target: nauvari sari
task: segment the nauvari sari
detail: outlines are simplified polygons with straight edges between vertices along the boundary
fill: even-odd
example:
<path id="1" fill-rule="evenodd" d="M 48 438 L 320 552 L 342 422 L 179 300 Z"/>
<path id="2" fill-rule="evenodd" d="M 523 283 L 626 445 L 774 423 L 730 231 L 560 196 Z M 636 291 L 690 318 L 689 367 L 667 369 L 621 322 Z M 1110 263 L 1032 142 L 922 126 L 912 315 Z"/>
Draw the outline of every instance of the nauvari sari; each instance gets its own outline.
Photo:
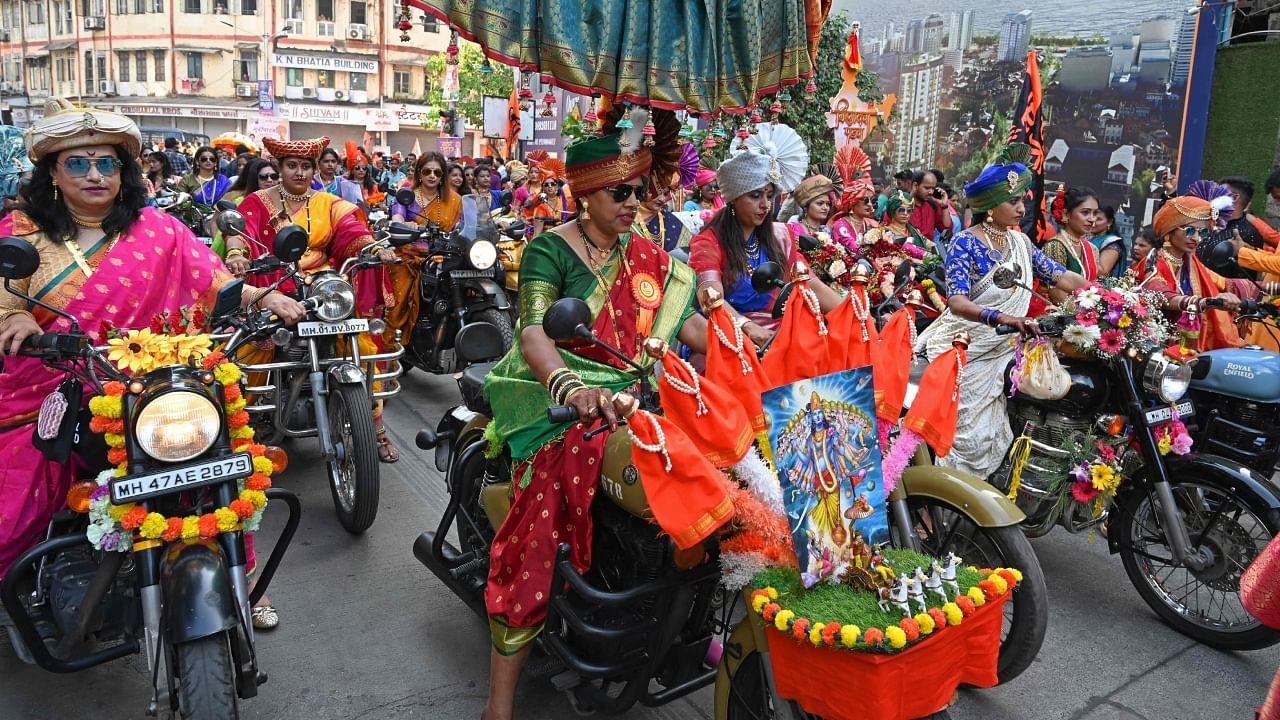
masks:
<path id="1" fill-rule="evenodd" d="M 420 282 L 423 262 L 430 254 L 430 245 L 426 241 L 400 247 L 396 252 L 405 262 L 386 268 L 395 300 L 394 305 L 387 308 L 386 317 L 387 328 L 383 339 L 391 340 L 398 329 L 402 334 L 402 338 L 407 341 L 419 316 L 421 299 Z M 428 202 L 423 207 L 421 197 L 416 192 L 414 201 L 409 207 L 396 203 L 392 205 L 392 218 L 423 225 L 431 223 L 447 231 L 452 231 L 462 219 L 462 197 L 453 191 L 446 196 L 437 198 Z"/>
<path id="2" fill-rule="evenodd" d="M 518 329 L 514 346 L 489 374 L 484 390 L 494 412 L 489 433 L 508 447 L 514 463 L 512 471 L 514 498 L 510 512 L 495 536 L 485 597 L 494 647 L 503 654 L 514 654 L 536 637 L 545 618 L 556 548 L 563 541 L 571 544 L 574 567 L 585 573 L 591 565 L 592 533 L 591 504 L 596 492 L 606 437 L 605 433 L 585 441 L 586 425 L 556 426 L 547 421 L 546 409 L 555 403 L 524 358 Z M 670 344 L 693 311 L 694 273 L 650 242 L 625 235 L 596 276 L 560 236 L 549 231 L 532 240 L 523 256 L 520 277 L 520 328 L 540 324 L 547 309 L 557 298 L 582 298 L 593 312 L 592 330 L 603 340 L 629 354 L 644 368 L 655 362 L 640 350 L 645 337 L 659 337 Z M 559 352 L 567 367 L 576 372 L 589 387 L 621 391 L 637 384 L 637 373 L 597 347 L 583 341 L 559 344 Z"/>

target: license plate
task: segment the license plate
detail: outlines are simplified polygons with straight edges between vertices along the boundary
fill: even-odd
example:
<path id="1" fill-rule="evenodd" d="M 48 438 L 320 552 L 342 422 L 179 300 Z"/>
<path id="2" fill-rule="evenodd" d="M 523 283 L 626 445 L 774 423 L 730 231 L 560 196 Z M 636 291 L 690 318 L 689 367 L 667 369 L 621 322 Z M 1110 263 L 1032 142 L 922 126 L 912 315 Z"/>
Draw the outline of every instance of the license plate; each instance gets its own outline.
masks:
<path id="1" fill-rule="evenodd" d="M 206 246 L 211 247 L 214 242 L 214 238 L 205 236 L 199 236 L 197 239 Z"/>
<path id="2" fill-rule="evenodd" d="M 493 276 L 494 272 L 492 268 L 484 271 L 471 269 L 467 270 L 454 270 L 450 272 L 450 277 L 456 279 L 484 278 Z"/>
<path id="3" fill-rule="evenodd" d="M 1172 408 L 1166 405 L 1148 410 L 1144 413 L 1148 425 L 1157 425 L 1168 422 L 1172 420 Z M 1188 400 L 1183 400 L 1177 404 L 1177 409 L 1180 417 L 1185 418 L 1194 415 L 1194 409 L 1192 401 Z"/>
<path id="4" fill-rule="evenodd" d="M 178 467 L 169 468 L 162 471 L 145 475 L 115 479 L 110 485 L 112 502 L 118 504 L 135 501 L 248 476 L 252 473 L 252 456 L 247 453 L 241 453 L 224 458 Z"/>
<path id="5" fill-rule="evenodd" d="M 368 319 L 356 318 L 338 322 L 304 322 L 297 325 L 297 335 L 303 338 L 367 332 L 369 328 Z"/>

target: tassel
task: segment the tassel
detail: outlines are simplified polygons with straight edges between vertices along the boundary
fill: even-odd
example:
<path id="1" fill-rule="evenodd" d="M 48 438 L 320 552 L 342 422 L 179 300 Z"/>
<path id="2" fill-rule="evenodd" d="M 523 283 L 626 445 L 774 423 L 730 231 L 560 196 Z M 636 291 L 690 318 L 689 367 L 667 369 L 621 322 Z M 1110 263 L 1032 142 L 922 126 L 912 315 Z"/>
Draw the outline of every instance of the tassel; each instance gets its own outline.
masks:
<path id="1" fill-rule="evenodd" d="M 734 477 L 745 483 L 750 492 L 769 509 L 781 515 L 785 515 L 781 486 L 775 474 L 769 468 L 759 454 L 753 449 L 737 464 L 733 466 L 732 470 Z"/>
<path id="2" fill-rule="evenodd" d="M 914 456 L 923 438 L 912 430 L 904 428 L 882 464 L 882 471 L 886 496 L 894 491 L 897 483 Z"/>
<path id="3" fill-rule="evenodd" d="M 1023 435 L 1015 440 L 1009 452 L 1010 468 L 1010 483 L 1007 498 L 1012 501 L 1016 501 L 1021 482 L 1021 476 L 1029 460 L 1033 442 L 1029 436 Z"/>
<path id="4" fill-rule="evenodd" d="M 642 142 L 644 147 L 653 147 L 655 144 L 656 128 L 653 117 L 654 113 L 651 110 L 647 112 L 647 120 L 645 125 L 642 130 L 644 138 Z"/>

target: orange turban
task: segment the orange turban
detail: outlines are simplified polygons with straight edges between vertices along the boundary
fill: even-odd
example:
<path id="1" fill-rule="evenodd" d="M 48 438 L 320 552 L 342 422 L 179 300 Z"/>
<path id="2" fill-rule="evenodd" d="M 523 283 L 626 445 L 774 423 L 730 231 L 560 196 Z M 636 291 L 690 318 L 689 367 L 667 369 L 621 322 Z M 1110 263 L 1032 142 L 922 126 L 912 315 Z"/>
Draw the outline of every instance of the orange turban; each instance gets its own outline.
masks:
<path id="1" fill-rule="evenodd" d="M 282 160 L 287 157 L 304 158 L 317 161 L 321 153 L 329 144 L 329 137 L 321 137 L 312 139 L 283 141 L 272 138 L 263 138 L 263 144 L 267 151 L 277 160 Z"/>
<path id="2" fill-rule="evenodd" d="M 1193 196 L 1180 196 L 1167 200 L 1153 218 L 1153 227 L 1157 237 L 1163 238 L 1178 228 L 1199 220 L 1216 221 L 1218 216 L 1218 210 L 1212 206 L 1210 202 Z"/>

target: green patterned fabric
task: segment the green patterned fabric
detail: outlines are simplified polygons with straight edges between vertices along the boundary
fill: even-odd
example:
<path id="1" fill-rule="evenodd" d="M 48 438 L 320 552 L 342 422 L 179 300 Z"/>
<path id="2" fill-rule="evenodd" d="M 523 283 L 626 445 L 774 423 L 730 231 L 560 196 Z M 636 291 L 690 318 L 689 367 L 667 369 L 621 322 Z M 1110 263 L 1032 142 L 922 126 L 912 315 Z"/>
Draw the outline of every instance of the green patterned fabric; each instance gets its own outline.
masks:
<path id="1" fill-rule="evenodd" d="M 813 73 L 810 43 L 816 43 L 822 3 L 811 0 L 479 0 L 408 0 L 409 4 L 439 16 L 497 60 L 551 77 L 554 84 L 580 94 L 597 93 L 613 101 L 626 101 L 668 109 L 689 109 L 700 112 L 744 107 L 781 86 L 802 83 Z"/>
<path id="2" fill-rule="evenodd" d="M 524 460 L 567 429 L 562 425 L 551 425 L 545 413 L 554 403 L 548 391 L 538 380 L 522 354 L 521 333 L 528 325 L 540 325 L 547 308 L 561 297 L 575 297 L 586 301 L 595 318 L 604 306 L 606 295 L 593 273 L 559 235 L 547 231 L 531 241 L 523 254 L 520 273 L 520 319 L 512 348 L 486 377 L 485 394 L 493 409 L 492 427 L 497 440 L 508 445 L 514 460 Z M 686 265 L 674 260 L 664 282 L 663 299 L 654 321 L 652 335 L 673 343 L 684 321 L 692 314 L 695 285 L 694 272 Z M 638 380 L 635 371 L 625 371 L 580 356 L 560 347 L 559 352 L 567 367 L 576 372 L 589 387 L 602 387 L 617 392 L 633 386 Z M 605 280 L 611 287 L 621 270 L 620 253 L 631 238 L 625 235 L 602 269 Z M 642 353 L 635 359 L 642 367 L 649 367 L 654 361 Z"/>

